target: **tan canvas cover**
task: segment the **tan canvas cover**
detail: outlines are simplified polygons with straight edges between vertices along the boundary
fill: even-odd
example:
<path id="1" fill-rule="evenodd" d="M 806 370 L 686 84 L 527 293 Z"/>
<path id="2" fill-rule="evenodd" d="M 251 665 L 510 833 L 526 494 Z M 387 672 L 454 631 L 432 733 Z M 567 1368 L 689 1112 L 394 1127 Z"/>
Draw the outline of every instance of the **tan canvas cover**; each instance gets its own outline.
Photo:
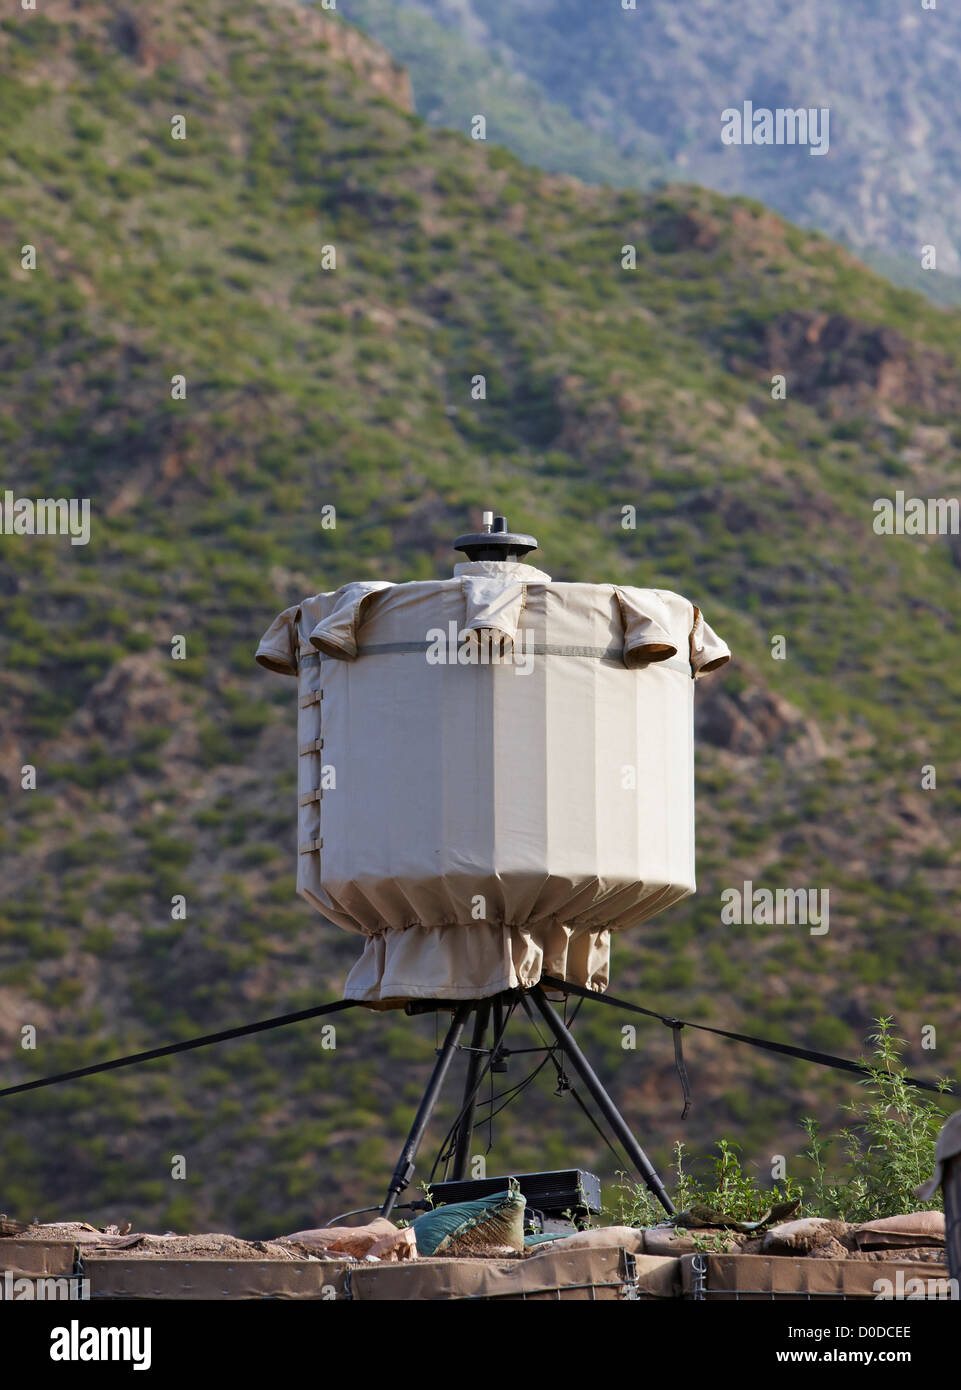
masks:
<path id="1" fill-rule="evenodd" d="M 360 1266 L 350 1273 L 351 1298 L 360 1301 L 427 1301 L 462 1299 L 613 1301 L 629 1298 L 641 1301 L 676 1298 L 680 1290 L 679 1261 L 637 1254 L 628 1266 L 623 1249 L 613 1247 L 593 1248 L 572 1251 L 546 1250 L 535 1257 L 502 1260 L 462 1258 L 419 1260 L 413 1264 Z"/>
<path id="2" fill-rule="evenodd" d="M 156 1258 L 129 1260 L 97 1256 L 84 1261 L 84 1274 L 90 1281 L 92 1299 L 199 1300 L 205 1301 L 267 1299 L 335 1301 L 349 1297 L 349 1272 L 354 1266 L 338 1260 L 275 1260 L 171 1259 Z"/>
<path id="3" fill-rule="evenodd" d="M 827 1298 L 851 1300 L 877 1300 L 901 1289 L 901 1297 L 951 1299 L 952 1291 L 945 1267 L 905 1260 L 889 1263 L 787 1256 L 701 1254 L 682 1256 L 680 1260 L 684 1299 L 704 1297 L 710 1301 L 803 1300 Z"/>
<path id="4" fill-rule="evenodd" d="M 637 1255 L 628 1267 L 622 1249 L 596 1248 L 529 1259 L 500 1260 L 473 1258 L 426 1259 L 399 1263 L 364 1263 L 333 1260 L 290 1261 L 264 1260 L 187 1260 L 92 1258 L 84 1264 L 93 1299 L 190 1300 L 236 1300 L 273 1299 L 329 1301 L 431 1301 L 445 1299 L 571 1299 L 594 1301 L 677 1297 L 680 1289 L 679 1261 Z"/>
<path id="5" fill-rule="evenodd" d="M 71 1242 L 50 1242 L 35 1240 L 20 1241 L 4 1238 L 0 1243 L 0 1274 L 9 1273 L 13 1276 L 54 1276 L 71 1275 L 75 1269 L 77 1247 Z"/>
<path id="6" fill-rule="evenodd" d="M 636 924 L 694 891 L 693 782 L 693 679 L 723 664 L 731 654 L 691 603 L 674 592 L 559 582 L 529 564 L 480 561 L 457 564 L 452 579 L 398 584 L 359 582 L 305 600 L 281 613 L 261 640 L 256 659 L 270 670 L 299 678 L 299 814 L 298 891 L 332 922 L 366 937 L 365 949 L 346 982 L 345 997 L 371 1002 L 412 998 L 481 998 L 518 986 L 531 987 L 544 972 L 602 991 L 608 983 L 610 934 Z"/>

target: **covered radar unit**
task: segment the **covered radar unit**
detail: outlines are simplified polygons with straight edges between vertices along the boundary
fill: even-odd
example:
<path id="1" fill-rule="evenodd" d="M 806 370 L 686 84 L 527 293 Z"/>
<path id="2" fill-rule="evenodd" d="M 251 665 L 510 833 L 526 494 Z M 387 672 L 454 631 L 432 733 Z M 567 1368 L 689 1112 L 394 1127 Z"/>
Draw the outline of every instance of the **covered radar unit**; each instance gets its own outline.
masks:
<path id="1" fill-rule="evenodd" d="M 256 660 L 270 670 L 297 678 L 299 694 L 298 892 L 328 920 L 365 938 L 363 950 L 346 981 L 345 998 L 376 1005 L 420 999 L 477 1000 L 536 985 L 543 975 L 601 992 L 608 986 L 611 934 L 637 925 L 694 892 L 693 693 L 695 680 L 729 661 L 729 650 L 690 601 L 673 592 L 608 584 L 558 582 L 524 559 L 537 545 L 533 536 L 510 532 L 505 519 L 485 512 L 482 531 L 459 537 L 454 546 L 467 556 L 447 579 L 401 583 L 359 581 L 305 599 L 277 616 L 260 643 Z"/>

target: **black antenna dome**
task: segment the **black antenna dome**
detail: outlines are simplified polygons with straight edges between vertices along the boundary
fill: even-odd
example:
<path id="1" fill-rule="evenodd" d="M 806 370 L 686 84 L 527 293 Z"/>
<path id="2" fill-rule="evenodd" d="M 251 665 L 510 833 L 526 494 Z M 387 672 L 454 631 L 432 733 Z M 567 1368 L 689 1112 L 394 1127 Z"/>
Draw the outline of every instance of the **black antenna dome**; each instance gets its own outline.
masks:
<path id="1" fill-rule="evenodd" d="M 465 552 L 471 561 L 486 560 L 503 561 L 519 559 L 538 546 L 536 538 L 527 534 L 510 532 L 505 516 L 496 516 L 491 512 L 484 512 L 481 532 L 462 535 L 456 538 L 453 544 L 455 549 Z"/>

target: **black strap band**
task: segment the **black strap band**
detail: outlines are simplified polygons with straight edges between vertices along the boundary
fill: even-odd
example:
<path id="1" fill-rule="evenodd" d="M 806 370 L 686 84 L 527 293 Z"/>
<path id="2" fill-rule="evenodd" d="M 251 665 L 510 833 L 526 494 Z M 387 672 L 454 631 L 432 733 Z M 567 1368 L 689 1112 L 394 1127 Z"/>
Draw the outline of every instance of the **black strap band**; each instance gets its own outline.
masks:
<path id="1" fill-rule="evenodd" d="M 334 1013 L 357 1005 L 359 1001 L 343 1000 L 297 1012 L 283 1015 L 139 1053 L 14 1085 L 0 1090 L 0 1098 L 79 1078 L 136 1064 L 299 1022 L 308 1019 Z"/>
<path id="2" fill-rule="evenodd" d="M 614 1007 L 656 1019 L 675 1029 L 675 1053 L 677 1053 L 677 1027 L 692 1028 L 770 1051 L 832 1068 L 869 1076 L 874 1075 L 875 1069 L 867 1065 L 814 1050 L 806 1049 L 670 1017 L 617 998 L 548 976 L 541 976 L 542 984 Z M 936 1094 L 957 1095 L 959 1089 L 946 1085 L 941 1085 L 905 1075 L 904 1083 Z"/>
<path id="3" fill-rule="evenodd" d="M 682 1120 L 686 1119 L 691 1103 L 691 1097 L 689 1079 L 683 1054 L 681 1032 L 685 1024 L 678 1019 L 666 1020 L 672 1029 L 673 1035 L 675 1064 L 679 1079 L 681 1083 L 684 1103 L 681 1115 Z"/>

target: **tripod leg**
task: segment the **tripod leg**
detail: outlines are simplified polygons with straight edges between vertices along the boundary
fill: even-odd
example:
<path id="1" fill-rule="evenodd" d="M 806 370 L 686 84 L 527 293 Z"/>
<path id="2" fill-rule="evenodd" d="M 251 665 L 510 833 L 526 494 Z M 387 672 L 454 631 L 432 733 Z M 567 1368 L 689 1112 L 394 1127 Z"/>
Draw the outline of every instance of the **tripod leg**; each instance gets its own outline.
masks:
<path id="1" fill-rule="evenodd" d="M 548 1001 L 540 986 L 535 986 L 530 992 L 531 998 L 568 1058 L 573 1068 L 594 1100 L 647 1186 L 670 1216 L 676 1212 L 661 1180 L 628 1126 L 585 1057 L 570 1031 Z"/>
<path id="2" fill-rule="evenodd" d="M 465 1083 L 463 1104 L 458 1129 L 453 1165 L 452 1179 L 459 1182 L 465 1179 L 469 1159 L 476 1102 L 477 1085 L 483 1059 L 481 1053 L 486 1035 L 490 1013 L 490 1002 L 484 1001 L 477 1006 Z"/>
<path id="3" fill-rule="evenodd" d="M 496 996 L 492 1003 L 493 1027 L 492 1050 L 491 1065 L 490 1069 L 492 1073 L 503 1073 L 507 1071 L 507 1064 L 501 1052 L 499 1040 L 503 1038 L 504 1028 L 504 1004 L 501 996 Z"/>
<path id="4" fill-rule="evenodd" d="M 408 1185 L 413 1175 L 415 1166 L 414 1162 L 469 1015 L 475 1005 L 469 1000 L 457 1006 L 442 1048 L 436 1062 L 427 1088 L 420 1103 L 413 1123 L 392 1178 L 386 1199 L 380 1213 L 384 1217 L 389 1217 L 399 1195 Z"/>

